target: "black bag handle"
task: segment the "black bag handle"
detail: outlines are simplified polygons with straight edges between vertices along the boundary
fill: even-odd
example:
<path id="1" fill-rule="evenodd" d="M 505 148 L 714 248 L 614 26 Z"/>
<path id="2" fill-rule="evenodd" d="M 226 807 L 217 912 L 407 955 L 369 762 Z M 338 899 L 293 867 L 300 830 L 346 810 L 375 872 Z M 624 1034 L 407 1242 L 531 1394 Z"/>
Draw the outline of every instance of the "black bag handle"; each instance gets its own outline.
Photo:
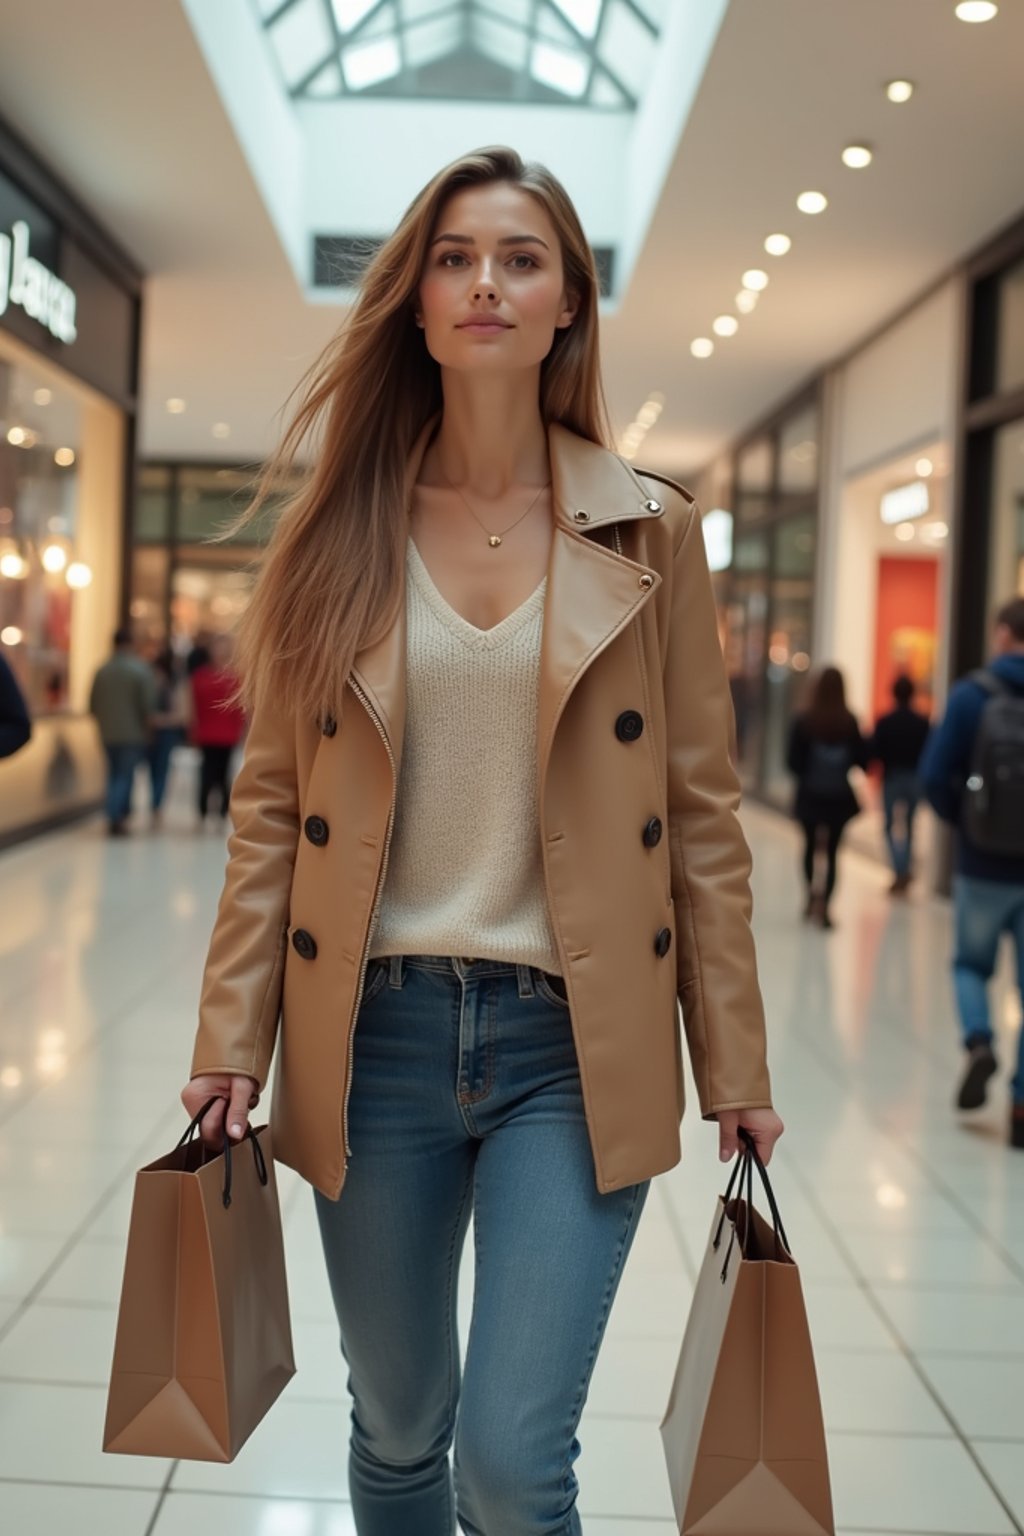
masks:
<path id="1" fill-rule="evenodd" d="M 733 1227 L 721 1274 L 722 1283 L 726 1281 L 734 1243 L 739 1236 L 740 1254 L 746 1254 L 750 1217 L 753 1207 L 753 1171 L 756 1167 L 765 1192 L 772 1218 L 773 1231 L 777 1249 L 781 1246 L 787 1253 L 791 1252 L 773 1189 L 765 1167 L 752 1136 L 744 1127 L 740 1127 L 738 1133 L 744 1148 L 736 1160 L 724 1198 L 722 1215 L 717 1228 L 713 1246 L 716 1252 L 720 1244 L 723 1226 L 732 1192 L 738 1178 L 740 1191 L 746 1181 L 746 1195 L 742 1234 L 736 1221 Z"/>
<path id="2" fill-rule="evenodd" d="M 225 1177 L 222 1192 L 222 1199 L 225 1210 L 231 1206 L 232 1172 L 232 1146 L 225 1124 L 224 1135 L 223 1152 L 225 1163 Z M 267 1186 L 268 1176 L 264 1154 L 255 1133 L 249 1123 L 244 1139 L 251 1140 L 257 1176 L 262 1186 Z M 214 1096 L 201 1108 L 177 1143 L 177 1149 L 187 1146 L 193 1139 L 207 1113 L 218 1101 L 218 1096 Z"/>

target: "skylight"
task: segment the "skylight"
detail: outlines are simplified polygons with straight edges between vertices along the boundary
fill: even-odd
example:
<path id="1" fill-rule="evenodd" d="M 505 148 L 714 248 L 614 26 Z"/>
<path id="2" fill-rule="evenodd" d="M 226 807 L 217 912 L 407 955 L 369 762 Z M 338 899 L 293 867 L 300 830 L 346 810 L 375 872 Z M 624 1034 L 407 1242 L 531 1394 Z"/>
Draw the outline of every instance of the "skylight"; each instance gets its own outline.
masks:
<path id="1" fill-rule="evenodd" d="M 295 99 L 326 101 L 359 96 L 584 105 L 603 111 L 633 111 L 651 67 L 669 0 L 252 0 L 289 94 Z"/>

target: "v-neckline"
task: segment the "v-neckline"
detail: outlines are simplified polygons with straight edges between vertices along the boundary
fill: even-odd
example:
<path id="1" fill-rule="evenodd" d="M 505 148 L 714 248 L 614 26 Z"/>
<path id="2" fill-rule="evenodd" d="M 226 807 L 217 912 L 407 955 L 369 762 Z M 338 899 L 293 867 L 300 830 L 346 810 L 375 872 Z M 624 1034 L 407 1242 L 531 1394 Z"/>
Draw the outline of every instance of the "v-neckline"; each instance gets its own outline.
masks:
<path id="1" fill-rule="evenodd" d="M 480 628 L 473 624 L 451 605 L 438 588 L 411 535 L 408 539 L 411 569 L 421 591 L 434 611 L 447 625 L 464 637 L 489 646 L 516 632 L 532 615 L 543 599 L 547 581 L 546 573 L 532 593 L 515 609 L 495 625 L 488 628 Z"/>

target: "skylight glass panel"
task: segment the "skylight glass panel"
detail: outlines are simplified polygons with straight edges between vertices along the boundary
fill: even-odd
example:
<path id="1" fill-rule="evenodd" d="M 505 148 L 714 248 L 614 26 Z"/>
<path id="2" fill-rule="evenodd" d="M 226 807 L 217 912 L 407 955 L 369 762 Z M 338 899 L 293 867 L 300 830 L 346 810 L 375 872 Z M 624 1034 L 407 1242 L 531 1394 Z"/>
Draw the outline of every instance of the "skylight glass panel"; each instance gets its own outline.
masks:
<path id="1" fill-rule="evenodd" d="M 589 98 L 590 104 L 596 107 L 608 109 L 621 109 L 630 106 L 628 100 L 609 78 L 601 70 L 596 70 L 592 84 Z"/>
<path id="2" fill-rule="evenodd" d="M 537 14 L 537 36 L 539 40 L 551 42 L 566 50 L 574 50 L 580 47 L 580 40 L 558 11 L 544 4 Z"/>
<path id="3" fill-rule="evenodd" d="M 401 23 L 406 25 L 415 23 L 428 18 L 434 19 L 443 10 L 454 11 L 462 7 L 451 3 L 445 6 L 444 0 L 400 0 L 399 9 Z"/>
<path id="4" fill-rule="evenodd" d="M 319 99 L 334 99 L 343 94 L 343 83 L 341 70 L 337 61 L 333 61 L 316 75 L 306 88 L 305 94 L 312 98 Z"/>
<path id="5" fill-rule="evenodd" d="M 552 0 L 553 4 L 560 10 L 577 31 L 587 38 L 593 38 L 596 33 L 602 7 L 603 0 Z"/>
<path id="6" fill-rule="evenodd" d="M 529 39 L 527 32 L 517 27 L 506 25 L 491 19 L 483 13 L 478 13 L 474 18 L 472 36 L 476 47 L 489 58 L 510 69 L 520 71 L 528 67 Z"/>
<path id="7" fill-rule="evenodd" d="M 536 80 L 569 97 L 578 98 L 585 93 L 589 70 L 589 60 L 560 48 L 537 41 L 531 51 L 530 72 Z"/>
<path id="8" fill-rule="evenodd" d="M 529 27 L 534 6 L 534 0 L 477 0 L 475 7 L 476 11 L 515 23 L 525 28 Z"/>
<path id="9" fill-rule="evenodd" d="M 357 26 L 373 9 L 378 0 L 331 0 L 333 10 L 338 26 L 342 33 L 347 33 Z"/>
<path id="10" fill-rule="evenodd" d="M 280 8 L 281 0 L 254 0 L 257 11 L 263 21 Z"/>
<path id="11" fill-rule="evenodd" d="M 389 35 L 394 35 L 401 30 L 398 21 L 393 4 L 388 3 L 383 5 L 369 16 L 360 30 L 358 36 L 358 43 L 368 42 L 372 38 Z"/>
<path id="12" fill-rule="evenodd" d="M 638 98 L 643 95 L 649 70 L 654 41 L 651 33 L 629 5 L 620 0 L 609 0 L 607 11 L 598 46 L 598 56 L 622 84 Z"/>
<path id="13" fill-rule="evenodd" d="M 376 40 L 364 45 L 357 44 L 345 49 L 342 55 L 342 65 L 346 84 L 351 91 L 358 92 L 398 75 L 401 69 L 401 57 L 397 41 L 393 36 Z"/>
<path id="14" fill-rule="evenodd" d="M 668 6 L 668 0 L 633 0 L 637 7 L 648 19 L 656 30 L 661 30 L 667 18 Z"/>
<path id="15" fill-rule="evenodd" d="M 327 15 L 320 0 L 299 0 L 281 18 L 273 30 L 273 37 L 282 71 L 289 88 L 294 87 L 328 57 L 335 43 Z"/>
<path id="16" fill-rule="evenodd" d="M 460 47 L 462 39 L 462 25 L 460 16 L 453 14 L 407 28 L 404 35 L 404 48 L 407 64 L 413 68 L 421 67 L 453 53 Z"/>

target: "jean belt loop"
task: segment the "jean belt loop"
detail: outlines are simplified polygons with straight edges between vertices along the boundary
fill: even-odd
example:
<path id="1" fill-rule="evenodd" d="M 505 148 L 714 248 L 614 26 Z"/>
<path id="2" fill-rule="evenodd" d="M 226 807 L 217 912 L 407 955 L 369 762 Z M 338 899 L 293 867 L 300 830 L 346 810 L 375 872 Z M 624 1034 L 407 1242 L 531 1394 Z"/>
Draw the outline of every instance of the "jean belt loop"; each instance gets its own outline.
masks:
<path id="1" fill-rule="evenodd" d="M 389 958 L 389 986 L 400 989 L 403 984 L 403 956 L 399 954 L 392 954 Z"/>
<path id="2" fill-rule="evenodd" d="M 529 998 L 534 996 L 535 992 L 531 967 L 527 964 L 516 963 L 518 987 L 518 994 L 520 998 Z"/>

